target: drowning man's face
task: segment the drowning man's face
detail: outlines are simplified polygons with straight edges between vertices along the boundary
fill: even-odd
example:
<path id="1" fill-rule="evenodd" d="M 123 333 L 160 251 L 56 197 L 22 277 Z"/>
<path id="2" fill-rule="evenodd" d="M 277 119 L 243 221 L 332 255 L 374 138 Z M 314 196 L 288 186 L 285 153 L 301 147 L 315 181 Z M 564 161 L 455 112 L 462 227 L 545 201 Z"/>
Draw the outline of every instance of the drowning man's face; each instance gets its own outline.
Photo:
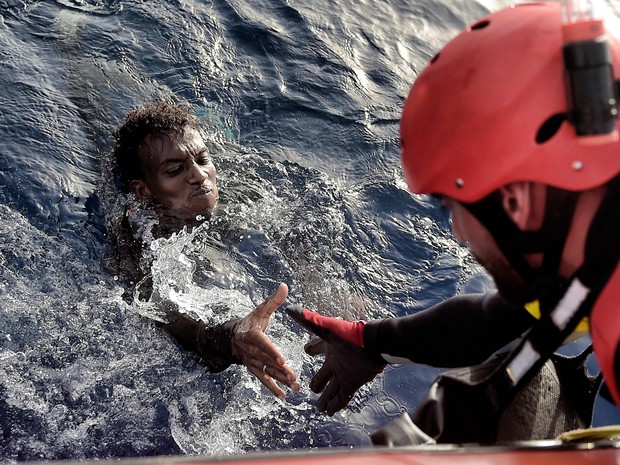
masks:
<path id="1" fill-rule="evenodd" d="M 186 129 L 182 134 L 153 134 L 146 137 L 139 148 L 139 153 L 144 179 L 131 182 L 131 188 L 140 200 L 153 200 L 160 204 L 167 212 L 181 218 L 194 218 L 199 215 L 209 217 L 216 205 L 218 198 L 218 191 L 216 181 L 216 171 L 206 146 L 199 132 L 193 129 Z"/>

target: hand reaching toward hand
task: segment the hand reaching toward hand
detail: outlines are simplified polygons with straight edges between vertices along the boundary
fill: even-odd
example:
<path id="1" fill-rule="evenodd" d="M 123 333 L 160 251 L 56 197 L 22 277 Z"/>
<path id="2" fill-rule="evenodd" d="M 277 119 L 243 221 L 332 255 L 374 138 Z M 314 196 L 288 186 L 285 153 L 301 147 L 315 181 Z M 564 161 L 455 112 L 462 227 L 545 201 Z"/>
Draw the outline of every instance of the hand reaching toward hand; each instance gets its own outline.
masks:
<path id="1" fill-rule="evenodd" d="M 288 294 L 288 287 L 282 282 L 274 294 L 246 316 L 236 323 L 231 341 L 233 354 L 272 392 L 281 399 L 285 400 L 285 392 L 274 382 L 277 381 L 287 386 L 294 391 L 299 391 L 300 386 L 296 381 L 298 375 L 287 365 L 283 356 L 273 343 L 265 334 L 271 315 L 285 300 Z"/>
<path id="2" fill-rule="evenodd" d="M 312 379 L 310 385 L 311 390 L 316 393 L 322 393 L 317 402 L 317 408 L 321 411 L 326 411 L 330 416 L 347 406 L 357 390 L 366 383 L 374 379 L 378 373 L 382 372 L 386 365 L 380 356 L 373 357 L 365 352 L 363 348 L 363 322 L 352 322 L 323 316 L 315 312 L 295 306 L 291 306 L 286 309 L 287 313 L 307 329 L 317 336 L 305 345 L 305 351 L 310 355 L 315 356 L 324 353 L 325 359 L 323 365 Z"/>

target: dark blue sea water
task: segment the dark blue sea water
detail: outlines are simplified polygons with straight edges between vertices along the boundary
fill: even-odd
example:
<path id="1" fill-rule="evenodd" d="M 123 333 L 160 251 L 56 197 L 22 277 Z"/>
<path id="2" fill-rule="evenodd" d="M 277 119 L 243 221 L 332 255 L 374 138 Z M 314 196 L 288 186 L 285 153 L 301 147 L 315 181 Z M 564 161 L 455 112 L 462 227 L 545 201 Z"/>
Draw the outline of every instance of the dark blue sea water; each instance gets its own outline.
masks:
<path id="1" fill-rule="evenodd" d="M 349 409 L 331 418 L 317 413 L 307 383 L 319 364 L 302 353 L 307 336 L 283 314 L 276 314 L 268 332 L 301 376 L 304 391 L 289 394 L 286 405 L 275 400 L 241 367 L 210 375 L 152 323 L 157 314 L 150 302 L 127 303 L 120 280 L 103 266 L 108 239 L 105 220 L 120 212 L 104 191 L 109 180 L 105 171 L 112 131 L 130 107 L 165 94 L 191 102 L 210 131 L 222 194 L 218 221 L 153 244 L 155 288 L 186 310 L 198 314 L 219 305 L 242 315 L 274 291 L 281 280 L 290 285 L 290 300 L 330 314 L 371 318 L 415 312 L 457 293 L 489 287 L 488 279 L 450 234 L 447 220 L 429 198 L 409 195 L 399 165 L 398 122 L 403 101 L 418 72 L 443 43 L 476 18 L 509 2 L 458 0 L 267 0 L 0 0 L 0 458 L 1 462 L 186 454 L 223 455 L 253 451 L 369 445 L 368 434 L 418 402 L 437 371 L 421 366 L 393 367 L 359 394 Z M 217 275 L 206 276 L 202 266 L 207 260 Z"/>

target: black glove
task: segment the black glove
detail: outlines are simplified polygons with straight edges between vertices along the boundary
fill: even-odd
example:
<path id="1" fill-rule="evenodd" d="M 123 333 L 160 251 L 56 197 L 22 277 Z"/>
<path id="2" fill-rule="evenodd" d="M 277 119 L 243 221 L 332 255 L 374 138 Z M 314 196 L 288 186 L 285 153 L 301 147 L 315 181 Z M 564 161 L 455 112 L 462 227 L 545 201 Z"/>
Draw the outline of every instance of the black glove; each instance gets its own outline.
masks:
<path id="1" fill-rule="evenodd" d="M 325 358 L 323 365 L 310 382 L 310 389 L 317 394 L 323 391 L 316 404 L 319 411 L 326 411 L 330 416 L 347 406 L 354 394 L 361 386 L 375 378 L 385 368 L 386 363 L 380 356 L 368 354 L 363 348 L 363 333 L 365 322 L 352 322 L 324 316 L 298 306 L 290 306 L 286 308 L 288 314 L 308 330 L 318 336 L 306 344 L 305 349 L 306 353 L 313 356 L 324 354 Z"/>

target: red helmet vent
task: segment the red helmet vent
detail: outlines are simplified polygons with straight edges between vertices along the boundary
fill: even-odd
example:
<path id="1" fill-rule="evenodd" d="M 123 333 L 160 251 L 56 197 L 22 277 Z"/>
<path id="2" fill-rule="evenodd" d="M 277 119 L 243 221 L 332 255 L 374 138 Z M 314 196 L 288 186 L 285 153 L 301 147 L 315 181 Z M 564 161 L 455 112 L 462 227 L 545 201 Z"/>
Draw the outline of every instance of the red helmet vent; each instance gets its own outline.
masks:
<path id="1" fill-rule="evenodd" d="M 490 24 L 490 21 L 488 20 L 483 20 L 476 23 L 470 27 L 470 30 L 477 30 L 482 29 L 486 27 Z"/>
<path id="2" fill-rule="evenodd" d="M 555 134 L 559 131 L 562 124 L 568 121 L 567 115 L 564 113 L 558 113 L 550 117 L 542 124 L 537 133 L 536 138 L 536 143 L 542 144 L 552 139 Z"/>

